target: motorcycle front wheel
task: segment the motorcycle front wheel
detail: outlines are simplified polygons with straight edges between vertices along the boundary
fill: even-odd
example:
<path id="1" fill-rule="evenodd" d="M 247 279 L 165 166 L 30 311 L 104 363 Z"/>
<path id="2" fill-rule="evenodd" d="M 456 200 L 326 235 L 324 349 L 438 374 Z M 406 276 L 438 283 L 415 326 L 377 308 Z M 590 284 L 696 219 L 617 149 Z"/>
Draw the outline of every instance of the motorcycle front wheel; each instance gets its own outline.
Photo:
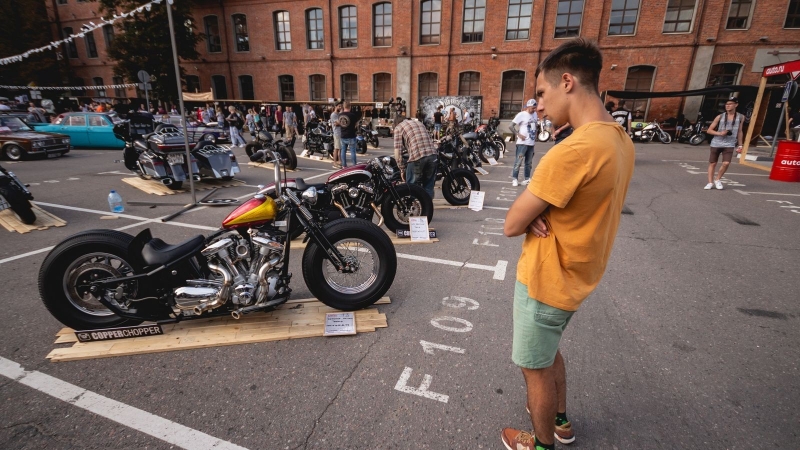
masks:
<path id="1" fill-rule="evenodd" d="M 381 206 L 381 212 L 383 216 L 386 227 L 394 233 L 398 230 L 409 230 L 409 217 L 420 216 L 427 216 L 429 225 L 431 223 L 434 209 L 432 200 L 430 196 L 422 187 L 415 184 L 397 184 L 395 189 L 406 210 L 405 214 L 395 202 L 393 197 L 387 194 Z"/>
<path id="2" fill-rule="evenodd" d="M 672 142 L 672 138 L 670 134 L 664 131 L 661 131 L 658 136 L 661 143 L 666 144 L 668 144 Z"/>
<path id="3" fill-rule="evenodd" d="M 262 144 L 258 142 L 254 142 L 247 144 L 245 147 L 245 151 L 248 157 L 252 156 L 254 153 L 263 148 Z"/>
<path id="4" fill-rule="evenodd" d="M 61 323 L 76 330 L 86 330 L 134 325 L 142 322 L 120 317 L 109 310 L 90 293 L 90 283 L 101 279 L 131 276 L 135 274 L 127 250 L 133 237 L 125 233 L 111 230 L 91 230 L 71 236 L 56 246 L 47 256 L 39 271 L 38 284 L 40 296 L 49 312 Z M 130 298 L 136 298 L 138 286 L 136 282 L 129 282 L 124 293 Z"/>
<path id="5" fill-rule="evenodd" d="M 540 142 L 546 142 L 550 139 L 550 135 L 551 136 L 549 131 L 541 131 L 538 135 L 537 137 Z"/>
<path id="6" fill-rule="evenodd" d="M 494 158 L 495 160 L 499 159 L 500 149 L 492 142 L 488 142 L 483 145 L 479 154 L 480 159 L 485 163 L 489 163 L 489 158 Z"/>
<path id="7" fill-rule="evenodd" d="M 480 184 L 477 176 L 473 173 L 465 169 L 457 169 L 452 171 L 449 177 L 443 178 L 442 187 L 442 194 L 446 201 L 452 205 L 467 205 L 469 202 L 471 191 L 480 191 Z"/>
<path id="8" fill-rule="evenodd" d="M 321 230 L 329 242 L 338 249 L 351 269 L 340 271 L 332 264 L 326 251 L 311 239 L 303 255 L 302 266 L 304 279 L 312 295 L 329 307 L 345 311 L 352 311 L 365 308 L 375 303 L 388 291 L 396 275 L 397 262 L 395 249 L 388 235 L 375 224 L 359 219 L 346 218 L 332 221 Z"/>
<path id="9" fill-rule="evenodd" d="M 296 169 L 297 165 L 297 157 L 295 152 L 293 148 L 286 146 L 279 146 L 277 151 L 281 157 L 282 162 L 285 166 L 287 170 L 292 170 Z"/>
<path id="10" fill-rule="evenodd" d="M 360 154 L 366 154 L 367 152 L 367 145 L 366 141 L 359 141 L 359 142 L 356 147 L 357 153 Z"/>
<path id="11" fill-rule="evenodd" d="M 701 144 L 705 141 L 706 137 L 707 136 L 703 133 L 699 133 L 701 134 L 695 134 L 690 137 L 689 141 L 690 145 L 696 146 Z"/>

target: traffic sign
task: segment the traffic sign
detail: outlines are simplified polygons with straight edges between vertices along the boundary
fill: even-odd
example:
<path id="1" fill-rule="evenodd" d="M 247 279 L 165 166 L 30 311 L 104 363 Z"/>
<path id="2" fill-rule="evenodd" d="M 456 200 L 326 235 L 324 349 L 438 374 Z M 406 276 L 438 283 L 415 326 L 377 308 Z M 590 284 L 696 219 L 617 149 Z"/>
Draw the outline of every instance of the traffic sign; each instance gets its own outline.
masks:
<path id="1" fill-rule="evenodd" d="M 150 76 L 145 70 L 141 70 L 137 73 L 137 77 L 140 82 L 143 83 L 150 81 Z"/>
<path id="2" fill-rule="evenodd" d="M 786 102 L 792 98 L 793 98 L 796 91 L 795 86 L 795 82 L 793 81 L 788 81 L 785 86 L 782 97 L 781 102 Z"/>
<path id="3" fill-rule="evenodd" d="M 151 83 L 139 83 L 138 86 L 139 90 L 152 90 L 152 86 Z"/>

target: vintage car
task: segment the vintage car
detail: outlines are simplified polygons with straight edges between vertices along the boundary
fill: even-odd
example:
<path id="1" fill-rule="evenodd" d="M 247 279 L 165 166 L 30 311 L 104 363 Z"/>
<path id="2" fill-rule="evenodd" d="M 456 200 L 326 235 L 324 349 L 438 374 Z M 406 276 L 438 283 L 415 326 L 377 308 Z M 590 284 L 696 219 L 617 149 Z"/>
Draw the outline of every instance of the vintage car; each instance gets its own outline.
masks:
<path id="1" fill-rule="evenodd" d="M 62 134 L 36 131 L 29 126 L 20 118 L 10 114 L 0 114 L 0 156 L 9 160 L 18 161 L 29 155 L 45 155 L 49 157 L 56 157 L 61 156 L 69 152 L 71 148 L 71 141 L 69 136 Z"/>
<path id="2" fill-rule="evenodd" d="M 209 141 L 215 144 L 223 142 L 229 142 L 229 132 L 228 127 L 219 127 L 215 121 L 207 124 L 202 122 L 197 121 L 193 118 L 189 118 L 187 127 L 189 138 L 198 141 Z M 175 125 L 180 130 L 182 129 L 181 122 L 181 117 L 178 115 L 170 115 L 167 120 L 167 115 L 155 115 L 154 120 L 158 123 L 167 123 Z"/>
<path id="3" fill-rule="evenodd" d="M 48 124 L 33 123 L 32 125 L 36 131 L 54 132 L 69 135 L 73 147 L 116 149 L 124 149 L 125 143 L 113 134 L 113 125 L 123 121 L 116 113 L 69 112 L 61 114 Z"/>

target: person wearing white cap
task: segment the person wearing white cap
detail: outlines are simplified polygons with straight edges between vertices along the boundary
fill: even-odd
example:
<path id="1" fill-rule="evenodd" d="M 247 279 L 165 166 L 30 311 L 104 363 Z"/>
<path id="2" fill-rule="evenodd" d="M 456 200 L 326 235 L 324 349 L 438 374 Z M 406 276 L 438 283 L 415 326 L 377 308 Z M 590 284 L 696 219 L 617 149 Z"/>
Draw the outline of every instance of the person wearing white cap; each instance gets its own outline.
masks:
<path id="1" fill-rule="evenodd" d="M 525 109 L 517 114 L 509 127 L 510 131 L 516 136 L 516 156 L 511 175 L 513 186 L 519 186 L 518 177 L 520 167 L 524 160 L 524 180 L 521 184 L 526 185 L 530 182 L 535 141 L 537 133 L 538 116 L 535 111 L 537 104 L 534 99 L 529 99 L 525 105 Z"/>

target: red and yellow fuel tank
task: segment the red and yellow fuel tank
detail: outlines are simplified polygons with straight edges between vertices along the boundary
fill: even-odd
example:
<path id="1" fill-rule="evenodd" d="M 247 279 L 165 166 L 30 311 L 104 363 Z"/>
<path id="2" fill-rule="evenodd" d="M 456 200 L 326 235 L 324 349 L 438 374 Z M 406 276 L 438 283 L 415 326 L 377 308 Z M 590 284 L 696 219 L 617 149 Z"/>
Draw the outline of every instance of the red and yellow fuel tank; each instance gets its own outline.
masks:
<path id="1" fill-rule="evenodd" d="M 237 208 L 226 217 L 222 224 L 223 227 L 232 229 L 260 225 L 275 219 L 278 211 L 278 206 L 273 198 L 263 195 L 257 195 Z"/>

